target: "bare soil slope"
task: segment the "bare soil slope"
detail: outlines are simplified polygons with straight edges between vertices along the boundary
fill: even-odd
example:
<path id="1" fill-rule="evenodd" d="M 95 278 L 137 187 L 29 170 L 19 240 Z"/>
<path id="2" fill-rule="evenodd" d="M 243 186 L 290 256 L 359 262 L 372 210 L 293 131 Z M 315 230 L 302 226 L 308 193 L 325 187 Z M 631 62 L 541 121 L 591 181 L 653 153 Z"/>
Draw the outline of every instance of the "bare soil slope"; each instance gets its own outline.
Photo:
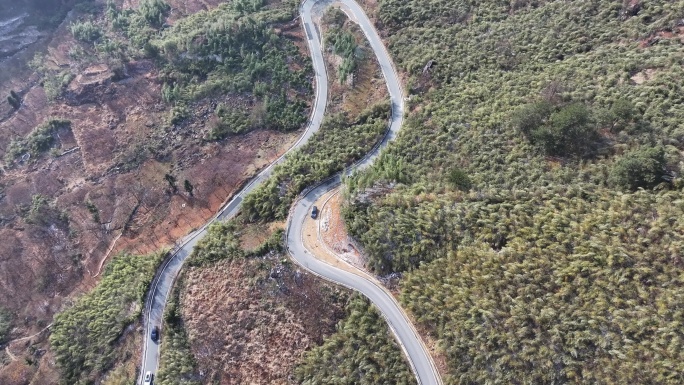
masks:
<path id="1" fill-rule="evenodd" d="M 153 61 L 142 60 L 125 63 L 123 79 L 104 63 L 96 63 L 83 69 L 70 59 L 69 50 L 77 43 L 67 29 L 68 17 L 48 44 L 45 64 L 55 68 L 68 68 L 78 73 L 67 85 L 63 97 L 50 102 L 37 76 L 24 68 L 9 68 L 17 73 L 0 85 L 0 159 L 5 158 L 13 140 L 30 136 L 33 130 L 52 117 L 71 121 L 70 127 L 52 133 L 52 149 L 35 157 L 0 161 L 0 290 L 0 306 L 13 314 L 10 340 L 33 334 L 45 327 L 70 298 L 88 290 L 97 283 L 100 270 L 109 257 L 123 251 L 142 254 L 167 247 L 212 216 L 226 199 L 254 173 L 284 152 L 298 135 L 261 130 L 215 142 L 204 142 L 217 103 L 233 104 L 241 101 L 223 97 L 218 100 L 207 100 L 195 106 L 191 118 L 180 127 L 168 125 L 169 108 L 161 99 L 161 82 Z M 43 336 L 10 345 L 11 354 L 0 354 L 0 384 L 26 384 L 39 378 L 54 384 L 56 378 Z M 168 1 L 172 8 L 168 23 L 184 15 L 215 6 L 216 0 Z M 5 98 L 13 90 L 21 96 L 21 106 L 14 110 Z M 165 177 L 167 173 L 177 180 L 178 191 L 174 193 Z M 185 179 L 194 187 L 192 195 L 183 189 Z M 136 7 L 138 2 L 125 0 L 123 6 Z"/>
<path id="2" fill-rule="evenodd" d="M 198 363 L 199 372 L 205 374 L 205 383 L 236 384 L 293 384 L 293 369 L 304 351 L 321 343 L 324 336 L 334 333 L 336 323 L 344 314 L 343 303 L 334 300 L 341 295 L 339 289 L 292 268 L 291 264 L 281 262 L 282 255 L 273 255 L 264 259 L 254 259 L 230 262 L 224 261 L 208 268 L 193 269 L 187 275 L 182 304 L 184 321 L 189 335 L 193 354 Z"/>

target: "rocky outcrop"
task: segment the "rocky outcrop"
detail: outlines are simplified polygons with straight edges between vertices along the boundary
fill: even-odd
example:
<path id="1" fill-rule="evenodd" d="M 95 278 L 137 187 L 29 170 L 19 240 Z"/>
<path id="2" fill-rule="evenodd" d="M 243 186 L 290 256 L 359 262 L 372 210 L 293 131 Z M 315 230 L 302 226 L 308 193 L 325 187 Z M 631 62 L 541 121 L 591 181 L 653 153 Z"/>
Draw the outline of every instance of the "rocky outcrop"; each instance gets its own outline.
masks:
<path id="1" fill-rule="evenodd" d="M 108 86 L 110 85 L 116 74 L 105 64 L 99 64 L 87 68 L 73 79 L 68 86 L 64 93 L 64 98 L 69 105 L 80 105 L 88 103 L 97 103 L 101 94 L 107 91 Z"/>

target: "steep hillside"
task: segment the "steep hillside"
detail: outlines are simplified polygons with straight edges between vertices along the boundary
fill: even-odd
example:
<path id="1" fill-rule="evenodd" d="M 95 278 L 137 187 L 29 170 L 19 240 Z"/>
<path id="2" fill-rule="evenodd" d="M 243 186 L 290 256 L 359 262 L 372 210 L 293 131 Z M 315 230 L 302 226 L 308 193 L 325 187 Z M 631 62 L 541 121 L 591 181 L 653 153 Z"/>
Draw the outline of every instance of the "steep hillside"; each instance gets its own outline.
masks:
<path id="1" fill-rule="evenodd" d="M 358 384 L 391 383 L 411 384 L 415 381 L 407 363 L 383 319 L 368 302 L 304 272 L 290 261 L 282 246 L 284 224 L 273 219 L 285 217 L 292 201 L 303 188 L 328 176 L 359 158 L 371 148 L 386 130 L 388 114 L 387 93 L 378 64 L 369 53 L 363 33 L 338 10 L 316 16 L 323 36 L 331 48 L 324 55 L 328 69 L 330 93 L 327 111 L 330 115 L 307 143 L 275 168 L 271 178 L 245 198 L 242 214 L 230 222 L 214 225 L 196 248 L 178 282 L 175 295 L 165 315 L 164 344 L 157 381 L 162 385 L 212 383 L 221 384 L 264 383 L 273 384 L 317 383 Z M 341 37 L 345 49 L 336 50 L 331 42 Z M 336 76 L 345 71 L 347 79 Z"/>
<path id="2" fill-rule="evenodd" d="M 411 108 L 404 131 L 375 166 L 349 180 L 346 219 L 350 231 L 361 241 L 370 259 L 368 268 L 381 275 L 402 273 L 401 300 L 418 322 L 438 340 L 448 364 L 447 384 L 498 383 L 682 383 L 682 251 L 684 247 L 684 185 L 681 175 L 684 157 L 683 94 L 684 2 L 678 1 L 428 1 L 380 0 L 374 15 L 407 79 Z"/>
<path id="3" fill-rule="evenodd" d="M 149 255 L 171 245 L 194 228 L 204 223 L 247 178 L 284 152 L 306 120 L 311 96 L 311 70 L 295 16 L 296 2 L 239 2 L 218 5 L 219 1 L 90 1 L 77 4 L 41 49 L 37 44 L 28 74 L 19 70 L 0 85 L 0 164 L 0 262 L 1 341 L 10 341 L 9 347 L 0 354 L 0 383 L 56 383 L 55 360 L 70 380 L 95 381 L 112 366 L 111 351 L 97 351 L 104 356 L 96 359 L 88 349 L 46 351 L 53 314 L 71 307 L 73 298 L 89 291 L 105 276 L 105 265 L 119 254 Z M 110 335 L 93 334 L 92 338 L 104 338 L 126 357 L 138 353 L 137 341 L 130 340 L 137 317 L 130 317 Z M 97 309 L 78 310 L 55 320 L 78 323 Z M 87 356 L 95 361 L 67 369 L 65 364 Z M 128 314 L 121 303 L 111 303 L 111 314 Z M 87 300 L 75 306 L 92 306 Z"/>

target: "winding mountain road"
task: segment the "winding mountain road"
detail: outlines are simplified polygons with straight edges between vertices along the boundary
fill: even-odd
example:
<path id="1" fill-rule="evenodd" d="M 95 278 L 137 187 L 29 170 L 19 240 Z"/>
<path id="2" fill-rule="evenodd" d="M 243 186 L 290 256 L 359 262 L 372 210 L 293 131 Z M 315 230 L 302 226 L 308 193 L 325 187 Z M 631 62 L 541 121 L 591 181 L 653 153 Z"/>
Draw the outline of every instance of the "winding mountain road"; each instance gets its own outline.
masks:
<path id="1" fill-rule="evenodd" d="M 359 291 L 370 299 L 384 316 L 408 358 L 420 385 L 441 385 L 441 380 L 433 361 L 420 337 L 394 298 L 381 286 L 367 279 L 333 267 L 317 259 L 306 250 L 301 238 L 303 221 L 310 212 L 310 207 L 319 197 L 339 184 L 342 176 L 338 175 L 311 189 L 297 201 L 289 214 L 287 232 L 287 247 L 293 259 L 304 268 L 326 279 Z M 201 228 L 184 238 L 173 254 L 159 270 L 153 281 L 146 301 L 145 316 L 144 346 L 139 384 L 142 384 L 144 374 L 149 371 L 155 374 L 159 365 L 159 344 L 151 340 L 150 333 L 153 327 L 162 325 L 163 313 L 175 280 L 183 264 L 198 242 L 206 235 L 208 226 L 216 221 L 229 219 L 237 213 L 243 198 L 269 177 L 275 165 L 283 161 L 285 154 L 261 172 L 238 193 L 230 201 L 215 217 Z M 361 7 L 353 0 L 338 0 L 351 19 L 359 24 L 375 53 L 388 86 L 392 108 L 390 128 L 381 143 L 377 146 L 350 170 L 358 170 L 370 166 L 385 145 L 394 139 L 403 122 L 404 104 L 403 92 L 389 55 L 375 29 Z M 309 46 L 315 73 L 316 93 L 308 128 L 288 152 L 302 146 L 319 129 L 324 116 L 328 91 L 328 84 L 320 37 L 312 18 L 312 8 L 322 0 L 305 0 L 300 7 L 301 18 Z"/>

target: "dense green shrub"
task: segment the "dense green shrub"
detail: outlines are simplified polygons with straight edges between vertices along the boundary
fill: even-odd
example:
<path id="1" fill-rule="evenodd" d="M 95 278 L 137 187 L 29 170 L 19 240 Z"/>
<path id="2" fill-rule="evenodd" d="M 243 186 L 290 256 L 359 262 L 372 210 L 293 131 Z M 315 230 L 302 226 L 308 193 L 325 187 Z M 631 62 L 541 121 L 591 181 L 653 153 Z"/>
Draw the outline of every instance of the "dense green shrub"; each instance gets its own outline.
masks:
<path id="1" fill-rule="evenodd" d="M 554 107 L 551 103 L 545 100 L 543 100 L 538 102 L 527 104 L 515 110 L 511 117 L 511 123 L 513 127 L 519 130 L 526 135 L 531 135 L 532 132 L 547 122 L 553 111 Z"/>
<path id="2" fill-rule="evenodd" d="M 550 115 L 548 123 L 537 128 L 531 132 L 530 137 L 533 143 L 541 147 L 546 154 L 558 156 L 577 155 L 583 155 L 589 150 L 589 146 L 597 140 L 597 134 L 589 110 L 584 104 L 574 103 L 567 106 L 562 107 Z"/>
<path id="3" fill-rule="evenodd" d="M 158 27 L 162 25 L 168 12 L 170 11 L 170 7 L 165 1 L 161 0 L 142 0 L 140 3 L 139 10 L 140 14 L 153 26 Z"/>
<path id="4" fill-rule="evenodd" d="M 666 181 L 664 178 L 666 175 L 666 161 L 664 148 L 659 147 L 640 149 L 629 153 L 620 158 L 612 168 L 609 181 L 612 186 L 627 190 L 635 190 L 638 188 L 651 188 Z"/>
<path id="5" fill-rule="evenodd" d="M 398 345 L 390 333 L 385 321 L 367 299 L 354 295 L 347 306 L 348 316 L 338 324 L 336 333 L 326 339 L 323 345 L 316 347 L 305 353 L 301 364 L 296 367 L 295 372 L 298 383 L 305 385 L 322 384 L 370 384 L 415 384 L 416 380 Z"/>
<path id="6" fill-rule="evenodd" d="M 59 313 L 55 317 L 50 338 L 50 343 L 62 376 L 60 383 L 72 385 L 89 384 L 99 374 L 109 369 L 116 359 L 116 344 L 126 328 L 140 317 L 144 301 L 144 297 L 156 269 L 164 254 L 148 256 L 121 255 L 114 258 L 105 268 L 101 280 L 94 290 L 80 298 L 69 308 Z"/>
<path id="7" fill-rule="evenodd" d="M 611 107 L 602 111 L 599 115 L 600 124 L 603 126 L 608 127 L 611 132 L 620 132 L 636 119 L 638 118 L 639 113 L 632 102 L 624 98 L 620 98 L 613 102 Z"/>
<path id="8" fill-rule="evenodd" d="M 218 123 L 212 129 L 209 134 L 208 140 L 219 140 L 223 139 L 229 135 L 242 133 L 247 131 L 254 127 L 256 122 L 254 122 L 246 112 L 230 109 L 223 104 L 219 104 L 216 109 L 215 113 L 218 119 Z"/>
<path id="9" fill-rule="evenodd" d="M 228 222 L 216 222 L 209 227 L 207 235 L 203 238 L 194 250 L 192 255 L 188 260 L 187 264 L 191 266 L 198 266 L 207 264 L 226 259 L 230 260 L 244 258 L 246 255 L 241 247 L 239 238 L 237 234 L 237 224 L 233 221 Z"/>
<path id="10" fill-rule="evenodd" d="M 341 83 L 346 82 L 348 76 L 354 73 L 358 66 L 357 58 L 358 52 L 360 48 L 356 42 L 354 35 L 348 31 L 344 31 L 340 28 L 331 28 L 326 36 L 326 43 L 332 47 L 332 51 L 343 59 L 338 68 L 338 76 Z"/>
<path id="11" fill-rule="evenodd" d="M 453 168 L 448 174 L 448 180 L 450 184 L 454 187 L 465 191 L 469 190 L 472 185 L 472 183 L 466 172 L 458 168 Z"/>
<path id="12" fill-rule="evenodd" d="M 21 101 L 22 101 L 21 97 L 14 91 L 12 90 L 8 96 L 7 98 L 8 102 L 14 109 L 18 109 L 21 105 Z"/>
<path id="13" fill-rule="evenodd" d="M 102 35 L 102 30 L 96 25 L 89 21 L 83 22 L 78 22 L 71 24 L 70 29 L 73 36 L 78 40 L 91 43 L 97 41 Z"/>
<path id="14" fill-rule="evenodd" d="M 598 135 L 591 111 L 586 105 L 579 103 L 573 103 L 566 105 L 555 106 L 549 101 L 544 100 L 525 105 L 515 110 L 511 116 L 511 125 L 522 132 L 532 143 L 540 147 L 546 155 L 567 156 L 573 155 L 577 156 L 585 154 L 590 150 L 590 146 L 598 140 Z"/>

